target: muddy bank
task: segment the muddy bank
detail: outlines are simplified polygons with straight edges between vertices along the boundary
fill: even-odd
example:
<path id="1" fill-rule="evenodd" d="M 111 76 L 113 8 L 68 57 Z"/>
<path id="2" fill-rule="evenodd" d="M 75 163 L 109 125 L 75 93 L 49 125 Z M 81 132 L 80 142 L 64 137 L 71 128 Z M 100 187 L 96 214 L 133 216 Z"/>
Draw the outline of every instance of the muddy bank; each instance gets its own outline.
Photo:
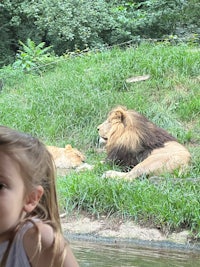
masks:
<path id="1" fill-rule="evenodd" d="M 174 248 L 180 248 L 192 250 L 200 250 L 200 244 L 196 242 L 192 242 L 190 232 L 186 230 L 182 231 L 178 233 L 177 232 L 166 234 L 163 233 L 157 229 L 153 228 L 143 227 L 138 225 L 132 221 L 124 221 L 117 219 L 109 219 L 105 218 L 95 219 L 82 215 L 77 215 L 75 216 L 71 216 L 69 217 L 65 216 L 61 219 L 62 221 L 62 227 L 65 234 L 69 240 L 77 239 L 80 240 L 85 240 L 94 242 L 109 242 L 120 243 L 124 242 L 127 243 L 138 244 L 146 246 L 162 246 Z"/>

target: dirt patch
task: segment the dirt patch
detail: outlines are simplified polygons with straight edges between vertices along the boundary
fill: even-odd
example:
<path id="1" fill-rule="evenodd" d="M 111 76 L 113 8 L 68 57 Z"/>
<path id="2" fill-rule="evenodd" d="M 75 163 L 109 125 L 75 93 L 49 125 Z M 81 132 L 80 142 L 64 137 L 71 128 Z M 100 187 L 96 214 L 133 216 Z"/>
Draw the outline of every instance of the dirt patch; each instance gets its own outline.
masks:
<path id="1" fill-rule="evenodd" d="M 96 239 L 101 238 L 114 238 L 117 240 L 131 239 L 135 240 L 148 241 L 168 241 L 173 242 L 179 244 L 188 244 L 190 241 L 190 235 L 189 231 L 184 231 L 177 233 L 173 232 L 175 233 L 165 234 L 157 229 L 153 228 L 143 227 L 138 225 L 132 221 L 128 220 L 129 221 L 124 221 L 117 219 L 112 219 L 102 218 L 98 219 L 90 218 L 84 215 L 77 215 L 68 217 L 64 216 L 61 218 L 63 231 L 68 235 L 87 235 L 95 237 Z"/>

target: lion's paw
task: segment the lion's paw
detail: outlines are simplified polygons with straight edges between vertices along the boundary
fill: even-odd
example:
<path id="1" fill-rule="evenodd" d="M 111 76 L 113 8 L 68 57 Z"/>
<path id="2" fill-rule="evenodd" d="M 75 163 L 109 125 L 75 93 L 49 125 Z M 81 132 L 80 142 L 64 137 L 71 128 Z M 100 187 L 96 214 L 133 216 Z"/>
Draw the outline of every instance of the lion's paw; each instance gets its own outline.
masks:
<path id="1" fill-rule="evenodd" d="M 126 173 L 115 171 L 109 170 L 111 171 L 106 171 L 102 176 L 102 178 L 118 178 L 116 177 L 120 178 L 124 178 L 126 174 Z"/>

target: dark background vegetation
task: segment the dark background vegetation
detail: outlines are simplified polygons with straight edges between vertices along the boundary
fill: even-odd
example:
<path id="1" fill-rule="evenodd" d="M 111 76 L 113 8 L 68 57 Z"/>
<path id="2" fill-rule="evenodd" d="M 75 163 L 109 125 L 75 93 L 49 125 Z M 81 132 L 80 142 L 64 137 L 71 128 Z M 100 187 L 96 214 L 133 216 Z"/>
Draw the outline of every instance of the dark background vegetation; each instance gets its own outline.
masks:
<path id="1" fill-rule="evenodd" d="M 19 40 L 24 42 L 29 38 L 36 43 L 46 42 L 47 47 L 51 45 L 56 55 L 61 55 L 67 51 L 73 51 L 77 49 L 83 50 L 85 49 L 100 48 L 129 41 L 139 41 L 144 38 L 164 38 L 168 35 L 172 35 L 173 37 L 188 38 L 195 34 L 197 40 L 200 33 L 200 5 L 199 0 L 151 0 L 147 1 L 103 0 L 35 0 L 5 0 L 0 2 L 0 66 L 6 65 L 15 61 L 15 55 L 19 47 Z"/>

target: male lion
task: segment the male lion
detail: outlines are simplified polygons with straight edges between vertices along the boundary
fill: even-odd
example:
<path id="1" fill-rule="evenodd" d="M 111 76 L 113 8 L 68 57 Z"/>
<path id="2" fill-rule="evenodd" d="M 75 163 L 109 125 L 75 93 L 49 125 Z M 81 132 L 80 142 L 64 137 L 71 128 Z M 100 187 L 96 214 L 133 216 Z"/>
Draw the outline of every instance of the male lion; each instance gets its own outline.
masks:
<path id="1" fill-rule="evenodd" d="M 100 141 L 104 141 L 107 154 L 107 159 L 118 165 L 132 169 L 128 172 L 107 171 L 104 175 L 104 177 L 118 177 L 132 180 L 142 175 L 158 175 L 164 172 L 171 172 L 176 169 L 183 169 L 188 165 L 191 156 L 188 150 L 176 140 L 176 139 L 163 129 L 158 127 L 142 115 L 132 110 L 128 110 L 124 107 L 119 106 L 111 110 L 108 115 L 107 120 L 97 127 L 98 129 L 100 137 Z"/>

